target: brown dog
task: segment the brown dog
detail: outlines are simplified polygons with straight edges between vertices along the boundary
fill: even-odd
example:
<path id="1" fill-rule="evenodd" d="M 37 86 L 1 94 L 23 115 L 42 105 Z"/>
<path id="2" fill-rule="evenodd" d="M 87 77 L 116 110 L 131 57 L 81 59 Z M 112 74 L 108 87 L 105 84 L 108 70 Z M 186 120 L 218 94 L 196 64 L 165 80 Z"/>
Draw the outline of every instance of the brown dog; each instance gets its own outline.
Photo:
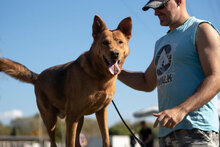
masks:
<path id="1" fill-rule="evenodd" d="M 112 100 L 114 95 L 117 76 L 121 69 L 126 57 L 128 56 L 129 52 L 128 42 L 131 36 L 132 24 L 131 18 L 129 17 L 121 21 L 116 30 L 108 30 L 102 19 L 95 15 L 93 26 L 93 34 L 94 41 L 89 51 L 86 52 L 79 56 L 77 60 L 61 65 L 55 66 L 45 70 L 39 75 L 32 72 L 24 66 L 8 59 L 0 58 L 0 71 L 4 72 L 13 77 L 24 82 L 34 84 L 37 103 L 40 113 L 48 132 L 51 143 L 51 147 L 56 147 L 55 138 L 55 129 L 58 115 L 62 118 L 66 117 L 66 147 L 80 147 L 79 140 L 79 135 L 83 124 L 84 116 L 89 114 L 96 113 L 96 117 L 101 131 L 104 147 L 110 147 L 109 135 L 107 121 L 107 107 Z"/>

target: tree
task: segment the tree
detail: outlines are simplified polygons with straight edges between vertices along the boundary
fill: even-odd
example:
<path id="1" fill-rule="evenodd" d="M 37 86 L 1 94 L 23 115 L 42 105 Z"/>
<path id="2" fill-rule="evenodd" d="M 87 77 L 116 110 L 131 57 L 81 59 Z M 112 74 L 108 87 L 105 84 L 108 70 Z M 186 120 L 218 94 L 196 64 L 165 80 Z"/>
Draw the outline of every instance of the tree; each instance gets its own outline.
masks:
<path id="1" fill-rule="evenodd" d="M 11 127 L 12 131 L 10 132 L 17 132 L 12 134 L 16 135 L 22 135 L 35 136 L 39 136 L 39 135 L 44 137 L 48 135 L 42 120 L 39 114 L 37 114 L 35 115 L 30 117 L 18 118 L 11 121 Z M 81 132 L 85 134 L 87 136 L 101 136 L 98 125 L 96 120 L 89 118 L 85 118 L 82 130 Z M 59 117 L 57 120 L 55 136 L 57 141 L 61 141 L 65 134 L 65 120 L 61 120 Z"/>
<path id="2" fill-rule="evenodd" d="M 17 134 L 16 127 L 13 127 L 11 130 L 10 136 L 11 135 L 12 136 L 16 136 Z"/>
<path id="3" fill-rule="evenodd" d="M 94 119 L 88 118 L 87 117 L 84 121 L 83 127 L 81 132 L 85 134 L 87 136 L 101 136 L 98 124 L 96 120 Z"/>
<path id="4" fill-rule="evenodd" d="M 24 135 L 33 136 L 37 136 L 42 135 L 40 136 L 45 136 L 47 135 L 46 131 L 39 114 L 37 114 L 35 115 L 30 117 L 20 118 L 15 119 L 11 121 L 11 127 L 15 129 L 16 129 L 16 135 Z"/>
<path id="5" fill-rule="evenodd" d="M 109 129 L 109 134 L 112 135 L 130 135 L 130 133 L 128 129 L 126 127 L 123 122 L 118 122 L 120 123 L 117 123 Z M 136 130 L 136 128 L 129 122 L 131 121 L 126 121 L 127 125 L 129 126 L 131 130 Z"/>
<path id="6" fill-rule="evenodd" d="M 124 124 L 123 122 L 118 122 L 120 123 L 117 123 L 110 128 L 109 131 L 110 135 L 129 135 L 131 134 Z M 141 128 L 140 127 L 140 122 L 130 123 L 129 119 L 127 122 L 126 120 L 127 125 L 129 126 L 132 131 L 134 131 L 135 134 L 139 134 L 137 133 L 139 132 Z M 157 138 L 158 130 L 157 128 L 153 128 L 153 124 L 151 123 L 147 123 L 148 127 L 150 127 L 152 130 L 154 139 L 155 138 Z"/>
<path id="7" fill-rule="evenodd" d="M 9 126 L 4 126 L 0 121 L 0 135 L 10 135 L 11 129 Z"/>

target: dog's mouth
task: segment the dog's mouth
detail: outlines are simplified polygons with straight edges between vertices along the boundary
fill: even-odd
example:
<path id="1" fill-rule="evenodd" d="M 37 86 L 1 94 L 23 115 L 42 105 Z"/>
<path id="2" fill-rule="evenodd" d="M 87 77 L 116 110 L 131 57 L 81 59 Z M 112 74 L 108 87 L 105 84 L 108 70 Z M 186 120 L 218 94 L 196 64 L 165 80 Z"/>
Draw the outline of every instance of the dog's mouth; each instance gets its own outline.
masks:
<path id="1" fill-rule="evenodd" d="M 121 60 L 116 60 L 108 61 L 105 57 L 104 55 L 103 57 L 105 62 L 108 67 L 109 72 L 113 75 L 115 75 L 119 73 L 120 71 L 119 65 L 120 61 Z"/>

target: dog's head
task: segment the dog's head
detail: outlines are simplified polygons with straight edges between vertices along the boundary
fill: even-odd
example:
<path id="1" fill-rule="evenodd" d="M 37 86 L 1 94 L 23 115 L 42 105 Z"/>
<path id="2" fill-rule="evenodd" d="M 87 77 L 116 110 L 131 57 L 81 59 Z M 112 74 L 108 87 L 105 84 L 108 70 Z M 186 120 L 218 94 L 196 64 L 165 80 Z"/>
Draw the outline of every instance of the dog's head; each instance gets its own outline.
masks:
<path id="1" fill-rule="evenodd" d="M 129 48 L 128 43 L 131 37 L 132 31 L 132 21 L 130 17 L 128 17 L 122 20 L 119 24 L 116 30 L 108 30 L 104 22 L 99 16 L 95 16 L 94 18 L 93 29 L 93 33 L 92 33 L 94 40 L 93 45 L 91 49 L 93 53 L 96 57 L 97 59 L 95 63 L 99 69 L 100 70 L 105 74 L 114 76 L 115 75 L 119 73 L 125 60 L 129 53 Z"/>

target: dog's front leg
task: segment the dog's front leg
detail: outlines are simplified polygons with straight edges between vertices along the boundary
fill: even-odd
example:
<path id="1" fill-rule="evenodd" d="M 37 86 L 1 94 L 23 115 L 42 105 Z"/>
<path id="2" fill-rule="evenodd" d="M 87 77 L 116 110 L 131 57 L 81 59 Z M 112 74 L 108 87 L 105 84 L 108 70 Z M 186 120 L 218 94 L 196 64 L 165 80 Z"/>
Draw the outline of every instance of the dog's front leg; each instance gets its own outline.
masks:
<path id="1" fill-rule="evenodd" d="M 78 119 L 76 119 L 76 117 L 71 116 L 73 115 L 69 116 L 67 114 L 66 123 L 66 147 L 75 147 L 76 134 L 78 123 Z"/>
<path id="2" fill-rule="evenodd" d="M 100 110 L 101 111 L 96 112 L 96 117 L 98 122 L 102 137 L 103 143 L 103 147 L 110 147 L 109 133 L 108 129 L 107 114 L 107 107 L 104 108 Z"/>

